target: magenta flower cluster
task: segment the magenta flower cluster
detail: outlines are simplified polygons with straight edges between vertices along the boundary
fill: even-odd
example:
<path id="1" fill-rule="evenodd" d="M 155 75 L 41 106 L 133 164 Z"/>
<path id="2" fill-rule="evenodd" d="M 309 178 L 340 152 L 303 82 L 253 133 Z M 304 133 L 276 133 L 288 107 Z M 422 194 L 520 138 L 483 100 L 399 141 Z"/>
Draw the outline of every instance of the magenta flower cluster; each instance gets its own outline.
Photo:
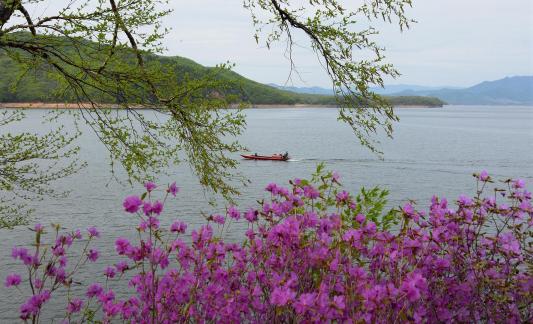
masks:
<path id="1" fill-rule="evenodd" d="M 85 296 L 69 296 L 65 306 L 65 323 L 91 322 L 97 317 L 104 323 L 116 320 L 135 323 L 219 322 L 223 323 L 308 322 L 378 323 L 411 322 L 421 323 L 460 322 L 532 322 L 533 278 L 531 271 L 533 212 L 531 197 L 522 180 L 506 180 L 504 189 L 495 188 L 492 197 L 483 198 L 482 194 L 494 182 L 485 171 L 476 175 L 479 189 L 474 197 L 461 196 L 453 205 L 445 199 L 433 198 L 427 212 L 419 211 L 411 202 L 392 212 L 398 220 L 398 227 L 385 226 L 381 218 L 367 215 L 359 208 L 356 196 L 342 190 L 338 174 L 329 173 L 314 177 L 314 182 L 296 179 L 287 188 L 270 183 L 266 189 L 271 196 L 259 206 L 242 212 L 235 206 L 228 207 L 225 215 L 212 215 L 204 226 L 187 233 L 187 225 L 179 220 L 172 223 L 167 230 L 160 225 L 159 217 L 168 194 L 176 194 L 175 184 L 167 189 L 164 199 L 154 202 L 148 199 L 157 187 L 151 183 L 146 185 L 148 195 L 127 197 L 123 204 L 124 210 L 140 217 L 138 242 L 119 237 L 114 243 L 121 262 L 101 270 L 105 284 L 92 283 L 87 286 Z M 7 275 L 5 286 L 29 285 L 32 293 L 20 307 L 20 316 L 22 320 L 38 321 L 40 312 L 53 293 L 62 287 L 66 289 L 77 282 L 74 277 L 84 263 L 94 261 L 99 254 L 88 244 L 101 234 L 94 228 L 88 229 L 87 240 L 79 261 L 68 272 L 66 254 L 73 241 L 81 239 L 81 231 L 61 235 L 57 226 L 57 240 L 48 248 L 40 240 L 41 226 L 35 229 L 37 238 L 34 251 L 18 248 L 13 249 L 13 257 L 22 261 L 29 268 L 29 276 L 24 279 L 15 274 Z M 242 243 L 227 242 L 215 234 L 215 228 L 237 221 L 249 223 Z M 110 287 L 115 282 L 131 288 L 129 296 L 118 298 Z"/>

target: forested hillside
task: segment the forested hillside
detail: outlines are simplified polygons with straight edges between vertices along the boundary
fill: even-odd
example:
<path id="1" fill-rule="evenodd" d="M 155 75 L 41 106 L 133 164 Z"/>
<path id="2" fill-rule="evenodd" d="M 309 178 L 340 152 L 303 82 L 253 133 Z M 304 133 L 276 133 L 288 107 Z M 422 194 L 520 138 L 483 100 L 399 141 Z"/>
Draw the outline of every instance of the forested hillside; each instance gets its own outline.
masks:
<path id="1" fill-rule="evenodd" d="M 205 67 L 189 59 L 177 56 L 151 56 L 149 60 L 173 66 L 175 76 L 178 81 L 186 79 L 197 79 L 212 73 L 216 73 L 216 78 L 229 81 L 232 88 L 230 92 L 237 95 L 238 100 L 254 105 L 293 105 L 297 104 L 310 105 L 337 105 L 334 97 L 330 95 L 306 94 L 283 90 L 248 79 L 232 71 L 222 70 L 212 67 Z M 0 52 L 0 102 L 6 103 L 37 102 L 71 102 L 73 97 L 72 93 L 58 91 L 58 82 L 49 77 L 49 72 L 40 67 L 27 71 L 23 71 L 20 65 L 15 62 L 6 52 Z M 392 105 L 442 106 L 443 102 L 435 98 L 410 96 L 395 96 L 389 98 Z M 113 103 L 118 99 L 101 96 L 103 103 Z"/>

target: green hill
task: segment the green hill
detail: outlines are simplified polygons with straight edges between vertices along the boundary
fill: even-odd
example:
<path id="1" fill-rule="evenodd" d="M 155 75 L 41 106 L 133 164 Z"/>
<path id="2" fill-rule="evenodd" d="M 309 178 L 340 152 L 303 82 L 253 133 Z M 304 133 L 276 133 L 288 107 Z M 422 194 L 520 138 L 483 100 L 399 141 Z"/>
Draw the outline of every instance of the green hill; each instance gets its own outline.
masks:
<path id="1" fill-rule="evenodd" d="M 32 71 L 25 74 L 16 87 L 12 87 L 22 73 L 21 67 L 8 56 L 5 52 L 0 50 L 0 98 L 0 103 L 43 102 L 62 102 L 69 101 L 69 94 L 62 97 L 52 93 L 57 86 L 57 82 L 50 78 L 45 70 Z M 253 81 L 231 71 L 225 71 L 218 74 L 218 78 L 230 81 L 234 84 L 234 92 L 238 94 L 242 101 L 255 105 L 337 105 L 334 96 L 324 95 L 296 93 L 280 89 Z M 178 81 L 186 76 L 190 78 L 198 78 L 212 72 L 214 68 L 203 66 L 189 59 L 177 56 L 152 56 L 148 60 L 156 60 L 162 63 L 171 63 L 175 67 L 174 72 Z M 445 103 L 435 98 L 408 96 L 399 96 L 397 97 L 389 97 L 392 105 L 430 106 L 441 106 Z"/>

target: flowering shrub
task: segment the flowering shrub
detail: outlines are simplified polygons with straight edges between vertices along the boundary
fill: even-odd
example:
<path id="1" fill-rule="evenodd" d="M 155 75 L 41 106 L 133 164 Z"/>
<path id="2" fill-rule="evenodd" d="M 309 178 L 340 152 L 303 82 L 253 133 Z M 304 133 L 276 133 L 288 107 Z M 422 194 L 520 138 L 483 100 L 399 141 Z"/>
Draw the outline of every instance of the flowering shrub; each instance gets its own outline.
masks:
<path id="1" fill-rule="evenodd" d="M 163 228 L 158 218 L 169 194 L 175 196 L 178 190 L 174 183 L 167 188 L 164 200 L 153 200 L 157 187 L 149 182 L 143 195 L 126 197 L 123 209 L 139 218 L 137 243 L 118 237 L 114 248 L 121 259 L 118 263 L 103 270 L 105 285 L 94 283 L 87 286 L 85 296 L 67 296 L 65 322 L 91 322 L 99 318 L 104 322 L 117 320 L 135 323 L 220 322 L 375 322 L 530 322 L 532 318 L 532 239 L 533 213 L 531 197 L 522 180 L 506 181 L 507 190 L 496 189 L 491 197 L 482 199 L 482 194 L 493 181 L 486 171 L 476 175 L 479 189 L 475 197 L 460 196 L 454 208 L 444 199 L 432 198 L 428 212 L 419 211 L 410 203 L 395 211 L 383 213 L 386 192 L 376 189 L 362 192 L 356 196 L 342 190 L 337 173 L 323 173 L 320 168 L 311 181 L 294 179 L 287 188 L 271 183 L 265 188 L 271 196 L 258 207 L 240 211 L 234 206 L 229 207 L 225 215 L 211 215 L 206 224 L 186 237 L 187 225 L 177 221 Z M 98 252 L 90 247 L 91 241 L 100 235 L 96 228 L 90 228 L 85 235 L 78 231 L 62 235 L 56 227 L 56 241 L 47 247 L 41 240 L 42 226 L 35 227 L 36 238 L 34 251 L 14 247 L 13 257 L 21 260 L 29 269 L 29 276 L 23 280 L 16 274 L 7 275 L 5 286 L 29 285 L 32 293 L 20 307 L 20 318 L 38 323 L 40 312 L 56 290 L 76 284 L 75 275 L 85 263 L 98 259 Z M 214 227 L 221 227 L 229 221 L 247 222 L 249 226 L 241 243 L 229 243 L 214 234 Z M 74 240 L 81 240 L 83 235 L 87 238 L 81 257 L 68 271 L 66 253 Z M 117 298 L 107 282 L 125 280 L 124 273 L 129 273 L 130 296 Z"/>

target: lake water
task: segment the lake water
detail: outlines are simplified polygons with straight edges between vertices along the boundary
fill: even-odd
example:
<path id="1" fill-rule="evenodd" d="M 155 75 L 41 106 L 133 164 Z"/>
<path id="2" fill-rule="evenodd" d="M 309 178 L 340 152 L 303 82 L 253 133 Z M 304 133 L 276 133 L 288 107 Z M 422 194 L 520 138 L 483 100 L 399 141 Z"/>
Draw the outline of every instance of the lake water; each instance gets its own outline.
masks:
<path id="1" fill-rule="evenodd" d="M 443 108 L 421 109 L 397 109 L 401 122 L 395 126 L 394 140 L 384 139 L 380 147 L 384 154 L 382 160 L 360 146 L 349 127 L 336 121 L 336 109 L 260 109 L 247 111 L 247 130 L 240 141 L 253 152 L 269 154 L 288 151 L 293 159 L 289 162 L 242 161 L 239 170 L 252 181 L 237 200 L 242 207 L 253 205 L 256 200 L 264 196 L 263 187 L 270 182 L 285 183 L 293 177 L 307 177 L 315 170 L 317 163 L 324 162 L 328 169 L 338 171 L 347 190 L 354 192 L 361 186 L 369 187 L 378 185 L 391 190 L 389 206 L 397 206 L 410 198 L 426 207 L 431 196 L 435 194 L 453 199 L 462 193 L 474 194 L 476 184 L 470 174 L 485 169 L 495 178 L 523 177 L 531 189 L 533 182 L 533 107 L 499 107 L 447 106 Z M 81 157 L 89 162 L 82 172 L 56 183 L 57 187 L 72 190 L 71 195 L 65 199 L 47 199 L 33 203 L 38 209 L 34 220 L 43 224 L 58 223 L 69 229 L 88 227 L 93 224 L 102 230 L 104 236 L 95 244 L 103 256 L 81 276 L 86 281 L 102 271 L 105 265 L 114 263 L 112 242 L 119 236 L 133 236 L 132 227 L 137 222 L 122 211 L 121 202 L 126 195 L 141 192 L 142 187 L 121 185 L 112 180 L 105 149 L 90 132 L 86 132 L 79 143 L 82 148 Z M 160 183 L 176 181 L 182 189 L 177 199 L 167 204 L 161 222 L 168 224 L 174 219 L 183 219 L 193 227 L 203 223 L 201 212 L 209 213 L 217 210 L 206 203 L 208 198 L 187 166 L 182 165 L 169 170 L 171 177 L 162 177 Z M 30 232 L 23 227 L 10 231 L 0 229 L 0 276 L 2 281 L 9 272 L 22 268 L 9 257 L 13 245 L 30 244 L 32 239 Z M 15 290 L 7 290 L 2 286 L 0 294 L 0 323 L 9 323 L 15 321 L 20 300 Z M 21 130 L 45 130 L 51 126 L 41 124 L 42 110 L 27 111 L 28 118 L 17 127 Z M 227 235 L 230 239 L 238 239 L 244 230 L 244 224 L 233 224 Z M 50 304 L 48 316 L 52 317 L 55 305 Z M 125 287 L 117 287 L 119 294 Z"/>

